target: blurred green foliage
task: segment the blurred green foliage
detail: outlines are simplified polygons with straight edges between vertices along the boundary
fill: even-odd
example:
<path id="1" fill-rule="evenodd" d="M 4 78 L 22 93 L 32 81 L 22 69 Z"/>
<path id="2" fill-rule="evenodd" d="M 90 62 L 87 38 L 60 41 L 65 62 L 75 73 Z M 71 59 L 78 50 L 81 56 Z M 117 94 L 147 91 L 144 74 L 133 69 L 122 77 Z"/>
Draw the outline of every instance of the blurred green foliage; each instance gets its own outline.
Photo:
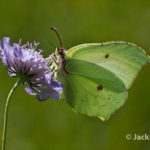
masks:
<path id="1" fill-rule="evenodd" d="M 102 122 L 98 119 L 85 116 L 74 113 L 69 106 L 63 102 L 59 102 L 49 99 L 48 101 L 42 102 L 37 101 L 33 96 L 29 96 L 24 90 L 23 84 L 19 87 L 15 93 L 11 101 L 11 105 L 9 111 L 9 115 L 7 141 L 7 149 L 10 150 L 66 150 L 122 150 L 150 150 L 150 141 L 140 141 L 126 140 L 125 136 L 129 133 L 133 135 L 136 133 L 142 135 L 146 133 L 150 135 L 150 91 L 150 65 L 145 66 L 132 87 L 129 91 L 129 98 L 125 105 L 112 116 L 110 120 L 106 122 Z M 59 31 L 63 40 L 63 44 L 66 49 L 81 43 L 99 42 L 117 40 L 129 41 L 139 45 L 143 48 L 150 54 L 150 1 L 146 0 L 138 0 L 134 1 L 128 0 L 125 1 L 117 0 L 37 0 L 0 0 L 0 38 L 7 36 L 11 37 L 12 42 L 17 42 L 21 37 L 23 40 L 23 44 L 29 41 L 31 42 L 35 40 L 41 43 L 40 48 L 45 50 L 43 55 L 48 56 L 55 48 L 59 44 L 55 34 L 48 28 L 54 25 Z M 0 138 L 2 134 L 2 129 L 4 106 L 7 95 L 10 89 L 16 80 L 15 78 L 10 78 L 5 67 L 0 62 Z"/>

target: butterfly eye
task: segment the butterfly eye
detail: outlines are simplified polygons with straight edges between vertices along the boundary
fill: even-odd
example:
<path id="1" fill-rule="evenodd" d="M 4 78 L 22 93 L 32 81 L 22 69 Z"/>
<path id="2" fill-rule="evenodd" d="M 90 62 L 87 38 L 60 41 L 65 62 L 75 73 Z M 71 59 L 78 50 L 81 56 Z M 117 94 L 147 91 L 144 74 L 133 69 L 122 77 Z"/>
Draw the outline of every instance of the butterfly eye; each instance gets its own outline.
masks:
<path id="1" fill-rule="evenodd" d="M 102 90 L 103 88 L 102 84 L 101 86 L 100 84 L 97 88 L 97 90 Z"/>
<path id="2" fill-rule="evenodd" d="M 63 48 L 58 48 L 58 52 L 61 57 L 64 58 L 65 56 L 65 54 L 63 50 L 65 49 Z"/>
<path id="3" fill-rule="evenodd" d="M 106 54 L 105 56 L 106 60 L 109 56 L 109 54 Z"/>

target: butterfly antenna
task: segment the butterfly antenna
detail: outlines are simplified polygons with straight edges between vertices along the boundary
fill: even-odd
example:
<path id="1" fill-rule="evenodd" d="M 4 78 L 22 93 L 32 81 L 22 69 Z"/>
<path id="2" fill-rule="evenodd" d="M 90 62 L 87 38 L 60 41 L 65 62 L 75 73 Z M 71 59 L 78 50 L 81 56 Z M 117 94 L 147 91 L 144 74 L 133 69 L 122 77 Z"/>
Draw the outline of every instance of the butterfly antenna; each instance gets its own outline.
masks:
<path id="1" fill-rule="evenodd" d="M 56 34 L 60 43 L 60 46 L 62 46 L 58 49 L 60 50 L 64 50 L 63 46 L 62 41 L 58 32 L 56 28 L 52 27 L 50 29 L 54 31 Z"/>

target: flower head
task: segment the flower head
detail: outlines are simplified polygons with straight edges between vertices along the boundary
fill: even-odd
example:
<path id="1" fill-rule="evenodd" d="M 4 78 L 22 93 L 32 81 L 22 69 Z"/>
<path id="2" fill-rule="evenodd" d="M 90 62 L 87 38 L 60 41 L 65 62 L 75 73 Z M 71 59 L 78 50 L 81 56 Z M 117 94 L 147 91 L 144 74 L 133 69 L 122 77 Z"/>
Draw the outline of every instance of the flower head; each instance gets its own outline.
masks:
<path id="1" fill-rule="evenodd" d="M 34 42 L 34 45 L 28 43 L 25 45 L 21 46 L 21 42 L 18 43 L 20 44 L 14 43 L 12 47 L 10 43 L 10 38 L 6 37 L 4 38 L 3 39 L 3 45 L 1 41 L 0 42 L 0 53 L 1 51 L 0 59 L 1 57 L 3 63 L 8 69 L 9 76 L 14 76 L 19 77 L 26 86 L 25 91 L 31 95 L 36 95 L 36 98 L 41 101 L 45 100 L 51 97 L 51 98 L 55 99 L 60 100 L 61 96 L 60 95 L 62 91 L 63 85 L 63 84 L 58 82 L 52 77 L 51 72 L 48 66 L 48 61 L 45 60 L 41 54 L 42 50 L 36 51 L 38 43 Z"/>

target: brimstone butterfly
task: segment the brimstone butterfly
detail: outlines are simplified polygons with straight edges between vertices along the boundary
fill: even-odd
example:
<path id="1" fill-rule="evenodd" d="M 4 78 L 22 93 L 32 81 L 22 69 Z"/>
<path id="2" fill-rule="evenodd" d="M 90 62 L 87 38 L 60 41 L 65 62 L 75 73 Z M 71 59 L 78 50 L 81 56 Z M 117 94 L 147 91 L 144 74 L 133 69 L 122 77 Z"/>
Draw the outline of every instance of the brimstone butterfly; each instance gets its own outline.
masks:
<path id="1" fill-rule="evenodd" d="M 108 120 L 112 113 L 113 113 L 124 104 L 128 96 L 128 92 L 127 91 L 131 86 L 142 66 L 150 62 L 150 58 L 145 52 L 145 51 L 133 44 L 125 42 L 110 42 L 99 44 L 100 43 L 82 44 L 74 47 L 65 52 L 57 30 L 54 28 L 50 28 L 57 33 L 59 40 L 60 40 L 61 48 L 57 48 L 55 54 L 55 59 L 59 61 L 61 65 L 57 68 L 58 72 L 57 77 L 58 80 L 64 83 L 64 87 L 62 95 L 63 99 L 77 112 L 90 116 L 94 116 L 99 118 L 102 120 Z"/>

